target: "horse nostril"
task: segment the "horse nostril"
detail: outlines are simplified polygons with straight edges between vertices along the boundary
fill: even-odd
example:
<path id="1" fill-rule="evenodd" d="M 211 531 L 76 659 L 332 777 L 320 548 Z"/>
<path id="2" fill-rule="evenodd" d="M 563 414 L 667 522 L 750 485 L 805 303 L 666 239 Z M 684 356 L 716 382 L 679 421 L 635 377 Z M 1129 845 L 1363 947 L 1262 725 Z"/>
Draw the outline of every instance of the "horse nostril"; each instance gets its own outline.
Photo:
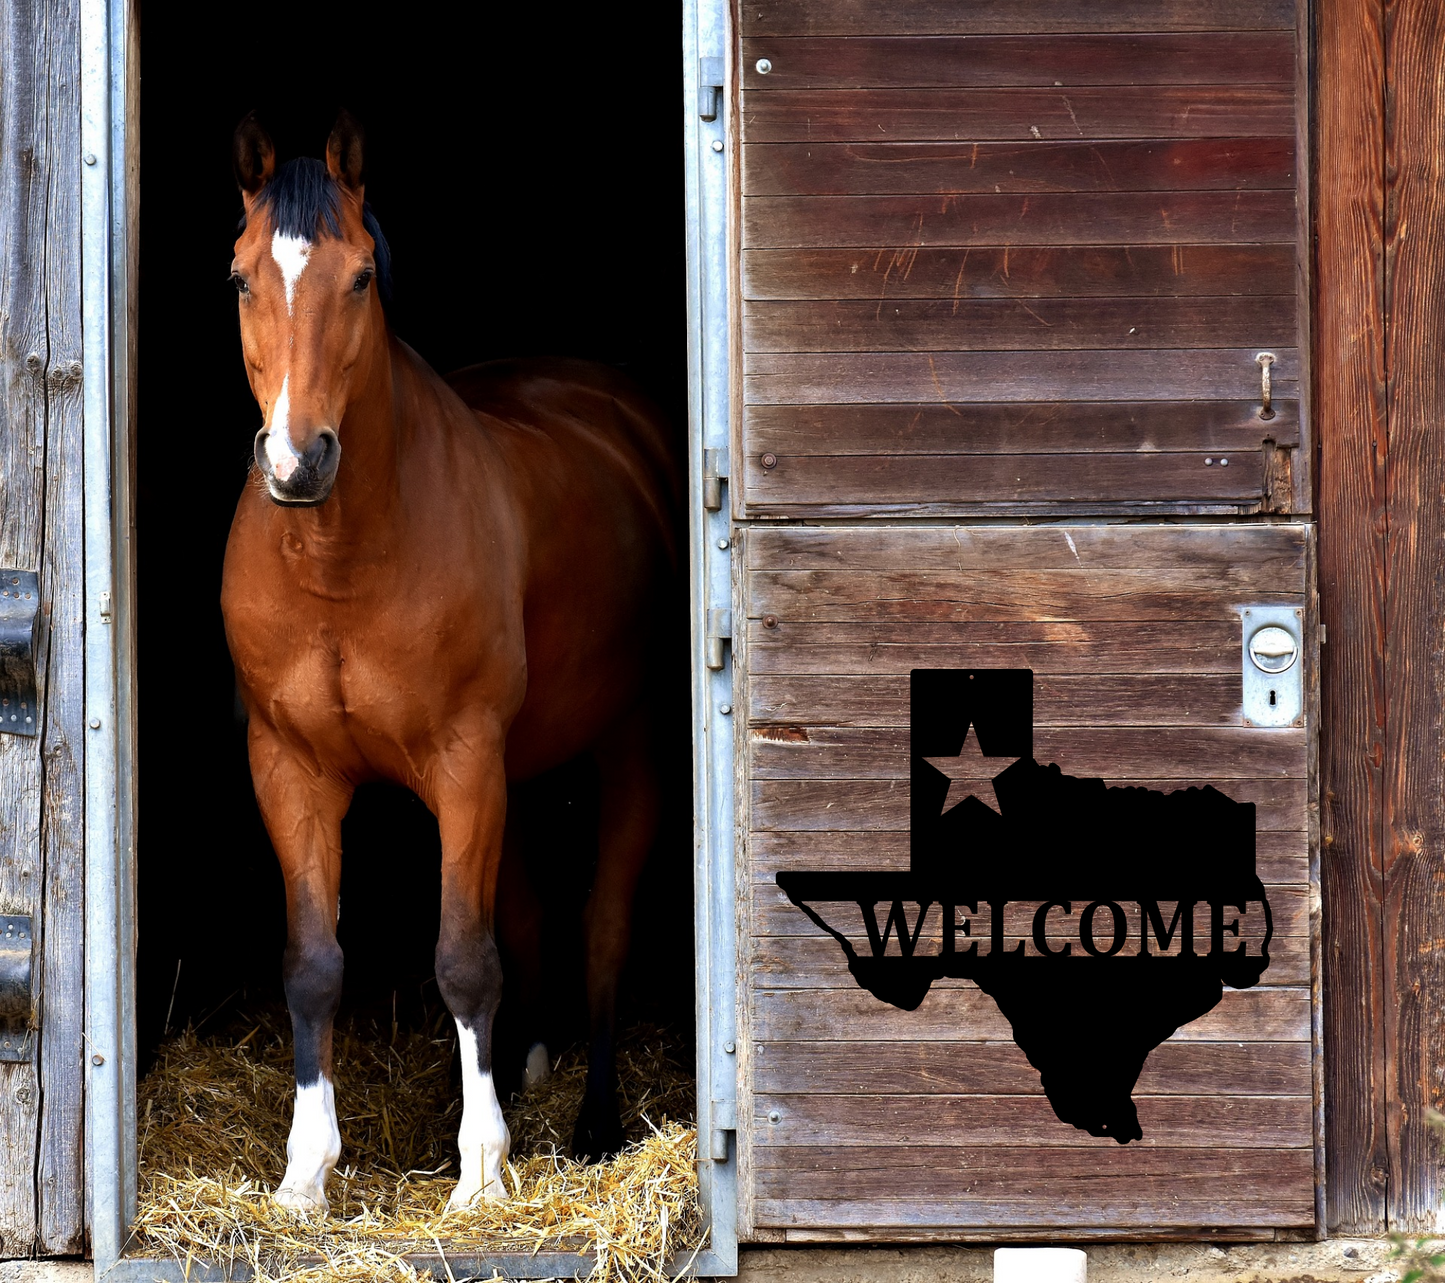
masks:
<path id="1" fill-rule="evenodd" d="M 328 429 L 322 429 L 308 446 L 303 457 L 303 462 L 307 468 L 323 476 L 335 452 L 340 448 L 335 433 Z"/>

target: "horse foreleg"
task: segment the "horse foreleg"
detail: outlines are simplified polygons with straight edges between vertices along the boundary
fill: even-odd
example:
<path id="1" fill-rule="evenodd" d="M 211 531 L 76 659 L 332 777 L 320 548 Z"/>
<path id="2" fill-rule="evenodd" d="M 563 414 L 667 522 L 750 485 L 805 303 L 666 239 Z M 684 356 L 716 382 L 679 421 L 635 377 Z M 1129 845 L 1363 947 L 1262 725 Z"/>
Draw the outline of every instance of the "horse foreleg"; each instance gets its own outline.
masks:
<path id="1" fill-rule="evenodd" d="M 543 906 L 528 876 L 523 848 L 514 813 L 506 825 L 497 896 L 496 929 L 507 974 L 510 1007 L 514 1012 L 504 1022 L 520 1041 L 526 1057 L 522 1075 L 524 1089 L 531 1089 L 550 1078 L 551 1064 L 548 1050 L 542 1039 L 543 979 L 542 935 L 543 927 Z"/>
<path id="2" fill-rule="evenodd" d="M 350 801 L 350 790 L 323 779 L 294 758 L 263 729 L 256 728 L 251 735 L 251 762 L 258 801 L 282 870 L 286 891 L 288 932 L 283 961 L 283 977 L 293 1030 L 296 1093 L 293 1121 L 287 1143 L 287 1168 L 274 1199 L 281 1206 L 308 1212 L 328 1213 L 325 1185 L 341 1153 L 332 1079 L 333 1022 L 342 990 L 343 959 L 336 933 L 341 858 L 340 825 Z"/>
<path id="3" fill-rule="evenodd" d="M 492 1032 L 502 987 L 501 963 L 493 929 L 506 807 L 506 788 L 500 739 L 493 754 L 477 769 L 467 770 L 459 763 L 442 773 L 448 782 L 448 794 L 437 800 L 443 852 L 441 926 L 436 953 L 437 986 L 457 1026 L 463 1085 L 463 1112 L 459 1131 L 460 1177 L 448 1203 L 450 1208 L 466 1207 L 479 1196 L 488 1201 L 504 1199 L 503 1167 L 511 1145 L 493 1081 L 491 1055 Z"/>
<path id="4" fill-rule="evenodd" d="M 593 886 L 584 913 L 590 1036 L 587 1082 L 572 1141 L 573 1155 L 583 1161 L 596 1161 L 616 1153 L 623 1145 L 623 1132 L 616 1097 L 615 1042 L 616 994 L 629 949 L 634 892 L 657 831 L 660 795 L 647 716 L 639 708 L 600 743 L 596 751 L 601 795 L 598 864 Z"/>

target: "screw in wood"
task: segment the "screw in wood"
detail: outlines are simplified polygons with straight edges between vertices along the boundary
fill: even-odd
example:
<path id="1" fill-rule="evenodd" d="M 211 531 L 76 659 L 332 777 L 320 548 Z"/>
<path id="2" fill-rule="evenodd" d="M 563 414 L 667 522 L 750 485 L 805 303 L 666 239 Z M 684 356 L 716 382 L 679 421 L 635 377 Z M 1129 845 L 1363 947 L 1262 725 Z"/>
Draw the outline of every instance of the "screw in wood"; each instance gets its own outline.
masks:
<path id="1" fill-rule="evenodd" d="M 765 615 L 762 620 L 763 627 L 769 629 L 776 628 L 778 623 L 776 616 L 772 615 Z"/>
<path id="2" fill-rule="evenodd" d="M 769 470 L 776 467 L 778 460 L 775 454 L 769 452 L 762 455 L 760 461 L 763 468 Z"/>

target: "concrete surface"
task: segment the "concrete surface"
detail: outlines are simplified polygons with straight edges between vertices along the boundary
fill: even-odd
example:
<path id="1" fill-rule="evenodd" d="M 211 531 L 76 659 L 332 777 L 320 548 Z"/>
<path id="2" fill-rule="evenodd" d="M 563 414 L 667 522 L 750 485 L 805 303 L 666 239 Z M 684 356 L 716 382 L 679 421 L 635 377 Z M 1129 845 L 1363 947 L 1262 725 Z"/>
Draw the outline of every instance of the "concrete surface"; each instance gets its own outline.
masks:
<path id="1" fill-rule="evenodd" d="M 1088 1247 L 1088 1283 L 1394 1283 L 1398 1276 L 1388 1259 L 1390 1243 L 1371 1239 L 1336 1239 L 1315 1243 L 1233 1246 L 1198 1244 L 1139 1244 Z M 744 1248 L 740 1255 L 740 1283 L 993 1283 L 993 1247 L 944 1247 Z M 0 1283 L 93 1283 L 93 1267 L 83 1262 L 0 1261 Z"/>
<path id="2" fill-rule="evenodd" d="M 1335 1239 L 1317 1243 L 1285 1243 L 1268 1245 L 1138 1244 L 1087 1247 L 1089 1283 L 1391 1283 L 1398 1277 L 1387 1259 L 1392 1245 L 1379 1240 Z M 993 1248 L 971 1247 L 829 1248 L 814 1247 L 743 1249 L 740 1258 L 740 1283 L 993 1283 Z"/>

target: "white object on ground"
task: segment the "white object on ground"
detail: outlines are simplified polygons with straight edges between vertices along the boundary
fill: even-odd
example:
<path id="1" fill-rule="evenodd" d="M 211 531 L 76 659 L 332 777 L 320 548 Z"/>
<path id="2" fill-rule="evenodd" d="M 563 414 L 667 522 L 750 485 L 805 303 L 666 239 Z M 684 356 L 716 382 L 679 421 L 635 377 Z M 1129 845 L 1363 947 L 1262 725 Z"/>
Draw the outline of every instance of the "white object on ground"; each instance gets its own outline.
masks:
<path id="1" fill-rule="evenodd" d="M 994 1283 L 1087 1283 L 1087 1253 L 1082 1249 L 1045 1247 L 1041 1248 L 999 1248 L 994 1251 Z"/>

